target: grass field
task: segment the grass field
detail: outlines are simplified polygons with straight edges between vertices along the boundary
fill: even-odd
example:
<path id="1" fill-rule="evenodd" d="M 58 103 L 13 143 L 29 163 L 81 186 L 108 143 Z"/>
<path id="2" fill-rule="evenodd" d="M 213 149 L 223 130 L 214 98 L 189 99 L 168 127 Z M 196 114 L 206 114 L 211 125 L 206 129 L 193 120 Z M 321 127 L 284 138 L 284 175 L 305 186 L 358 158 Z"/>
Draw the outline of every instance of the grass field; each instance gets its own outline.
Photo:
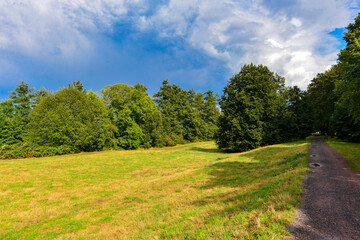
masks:
<path id="1" fill-rule="evenodd" d="M 289 234 L 285 227 L 291 221 L 302 190 L 300 185 L 303 176 L 308 168 L 308 140 L 270 146 L 240 154 L 228 154 L 219 152 L 213 142 L 194 143 L 170 148 L 128 151 L 110 151 L 33 159 L 11 160 L 0 160 L 0 239 L 235 239 L 279 239 Z"/>
<path id="2" fill-rule="evenodd" d="M 328 144 L 328 145 L 334 149 L 345 158 L 346 158 L 349 164 L 354 170 L 359 171 L 360 171 L 360 143 L 354 143 L 344 142 L 337 139 L 331 138 L 329 138 L 324 141 Z"/>

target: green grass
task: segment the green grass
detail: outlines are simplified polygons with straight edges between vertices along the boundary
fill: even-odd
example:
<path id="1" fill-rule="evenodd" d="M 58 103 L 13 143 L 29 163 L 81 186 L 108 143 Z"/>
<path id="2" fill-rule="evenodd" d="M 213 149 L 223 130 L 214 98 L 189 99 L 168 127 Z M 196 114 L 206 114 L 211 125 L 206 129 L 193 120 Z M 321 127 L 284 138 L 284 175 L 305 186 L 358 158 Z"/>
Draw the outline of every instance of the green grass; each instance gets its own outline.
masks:
<path id="1" fill-rule="evenodd" d="M 360 171 L 360 143 L 354 143 L 344 142 L 334 138 L 329 138 L 324 141 L 330 146 L 330 147 L 334 149 L 347 160 L 349 164 L 352 168 L 353 169 L 357 171 Z"/>
<path id="2" fill-rule="evenodd" d="M 194 143 L 170 148 L 128 151 L 110 151 L 33 159 L 6 160 L 0 161 L 0 239 L 280 239 L 289 234 L 285 227 L 292 219 L 302 191 L 300 184 L 307 169 L 308 159 L 308 141 L 299 141 L 291 143 L 269 146 L 244 153 L 227 154 L 219 151 L 213 142 Z"/>

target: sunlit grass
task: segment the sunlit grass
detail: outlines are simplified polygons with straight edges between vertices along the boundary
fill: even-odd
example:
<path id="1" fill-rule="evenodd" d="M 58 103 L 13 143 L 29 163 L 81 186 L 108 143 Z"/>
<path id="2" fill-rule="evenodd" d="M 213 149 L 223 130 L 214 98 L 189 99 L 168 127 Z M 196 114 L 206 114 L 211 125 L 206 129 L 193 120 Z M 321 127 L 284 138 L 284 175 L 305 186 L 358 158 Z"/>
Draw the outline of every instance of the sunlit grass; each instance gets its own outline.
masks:
<path id="1" fill-rule="evenodd" d="M 292 143 L 269 146 L 244 153 L 227 154 L 219 151 L 213 142 L 195 143 L 169 148 L 131 151 L 110 151 L 34 159 L 12 160 L 4 160 L 0 162 L 0 239 L 259 239 L 279 239 L 289 234 L 285 227 L 291 221 L 302 190 L 300 184 L 307 169 L 308 157 L 308 142 L 300 141 Z"/>
<path id="2" fill-rule="evenodd" d="M 329 138 L 324 141 L 328 144 L 328 145 L 334 149 L 346 159 L 351 167 L 356 171 L 360 171 L 360 143 L 354 143 L 344 142 L 337 139 L 331 138 Z"/>

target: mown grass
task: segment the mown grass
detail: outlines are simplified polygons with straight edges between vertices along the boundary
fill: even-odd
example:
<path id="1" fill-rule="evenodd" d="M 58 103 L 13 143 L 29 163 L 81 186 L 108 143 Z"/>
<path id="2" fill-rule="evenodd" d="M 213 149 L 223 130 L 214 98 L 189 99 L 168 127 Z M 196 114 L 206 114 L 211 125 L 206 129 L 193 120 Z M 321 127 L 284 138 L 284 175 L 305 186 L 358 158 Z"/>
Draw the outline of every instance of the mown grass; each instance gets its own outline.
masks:
<path id="1" fill-rule="evenodd" d="M 340 140 L 333 138 L 327 138 L 325 141 L 330 147 L 334 149 L 347 160 L 352 169 L 357 170 L 355 171 L 360 171 L 360 143 L 356 143 L 344 142 Z"/>
<path id="2" fill-rule="evenodd" d="M 34 159 L 12 160 L 1 160 L 0 168 L 0 239 L 279 239 L 289 234 L 285 227 L 291 221 L 302 190 L 300 185 L 303 176 L 308 168 L 308 141 L 300 141 L 291 143 L 269 146 L 244 153 L 227 154 L 219 151 L 213 142 L 195 143 L 169 148 L 131 151 L 109 151 Z"/>

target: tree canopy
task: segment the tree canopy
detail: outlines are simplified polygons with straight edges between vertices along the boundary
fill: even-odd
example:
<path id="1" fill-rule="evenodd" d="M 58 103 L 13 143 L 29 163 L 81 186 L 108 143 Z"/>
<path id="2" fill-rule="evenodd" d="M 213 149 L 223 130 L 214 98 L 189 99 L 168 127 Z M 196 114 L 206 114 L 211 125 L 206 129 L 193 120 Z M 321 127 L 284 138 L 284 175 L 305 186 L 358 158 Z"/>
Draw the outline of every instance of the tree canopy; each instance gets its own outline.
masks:
<path id="1" fill-rule="evenodd" d="M 154 94 L 155 102 L 161 111 L 163 118 L 163 128 L 164 132 L 167 136 L 167 143 L 171 145 L 177 143 L 181 143 L 185 141 L 194 141 L 210 139 L 213 137 L 217 127 L 217 122 L 220 112 L 217 108 L 217 98 L 213 91 L 207 91 L 205 94 L 197 93 L 193 90 L 187 91 L 174 84 L 170 85 L 167 79 L 165 80 L 157 93 Z"/>
<path id="2" fill-rule="evenodd" d="M 125 84 L 116 84 L 114 85 L 106 86 L 101 92 L 105 101 L 110 109 L 110 117 L 116 127 L 115 134 L 115 138 L 119 147 L 126 149 L 135 149 L 141 146 L 145 147 L 156 146 L 158 145 L 161 137 L 161 128 L 162 120 L 161 115 L 152 98 L 146 93 L 147 89 L 144 85 L 137 84 L 133 87 Z"/>
<path id="3" fill-rule="evenodd" d="M 220 104 L 222 111 L 218 125 L 219 129 L 216 135 L 216 142 L 220 148 L 229 151 L 246 151 L 264 145 L 278 143 L 290 140 L 299 137 L 300 131 L 295 131 L 290 127 L 303 124 L 304 130 L 308 135 L 312 128 L 303 123 L 304 120 L 298 110 L 306 110 L 301 107 L 302 98 L 302 94 L 298 88 L 285 88 L 285 79 L 270 71 L 266 66 L 250 64 L 242 67 L 239 73 L 233 76 L 224 89 L 224 93 L 221 97 Z"/>
<path id="4" fill-rule="evenodd" d="M 344 35 L 344 39 L 347 44 L 345 48 L 340 51 L 338 59 L 338 63 L 329 70 L 323 73 L 319 73 L 312 81 L 308 88 L 309 98 L 311 109 L 315 119 L 314 129 L 322 131 L 324 133 L 328 133 L 341 139 L 351 141 L 360 141 L 360 107 L 359 103 L 360 95 L 360 77 L 358 73 L 360 72 L 360 12 L 354 22 L 348 25 L 347 31 Z"/>
<path id="5" fill-rule="evenodd" d="M 92 151 L 102 149 L 109 144 L 112 137 L 112 125 L 108 113 L 108 109 L 103 100 L 91 91 L 87 92 L 75 84 L 64 88 L 54 93 L 50 93 L 46 96 L 42 97 L 40 101 L 32 111 L 30 115 L 29 134 L 30 140 L 33 144 L 54 147 L 64 145 L 69 146 L 75 151 Z"/>
<path id="6" fill-rule="evenodd" d="M 23 142 L 27 140 L 27 127 L 30 121 L 29 116 L 30 112 L 34 105 L 35 96 L 34 89 L 29 87 L 29 84 L 22 81 L 15 90 L 10 92 L 9 99 L 1 102 L 0 105 L 0 143 L 7 144 L 13 144 Z"/>

